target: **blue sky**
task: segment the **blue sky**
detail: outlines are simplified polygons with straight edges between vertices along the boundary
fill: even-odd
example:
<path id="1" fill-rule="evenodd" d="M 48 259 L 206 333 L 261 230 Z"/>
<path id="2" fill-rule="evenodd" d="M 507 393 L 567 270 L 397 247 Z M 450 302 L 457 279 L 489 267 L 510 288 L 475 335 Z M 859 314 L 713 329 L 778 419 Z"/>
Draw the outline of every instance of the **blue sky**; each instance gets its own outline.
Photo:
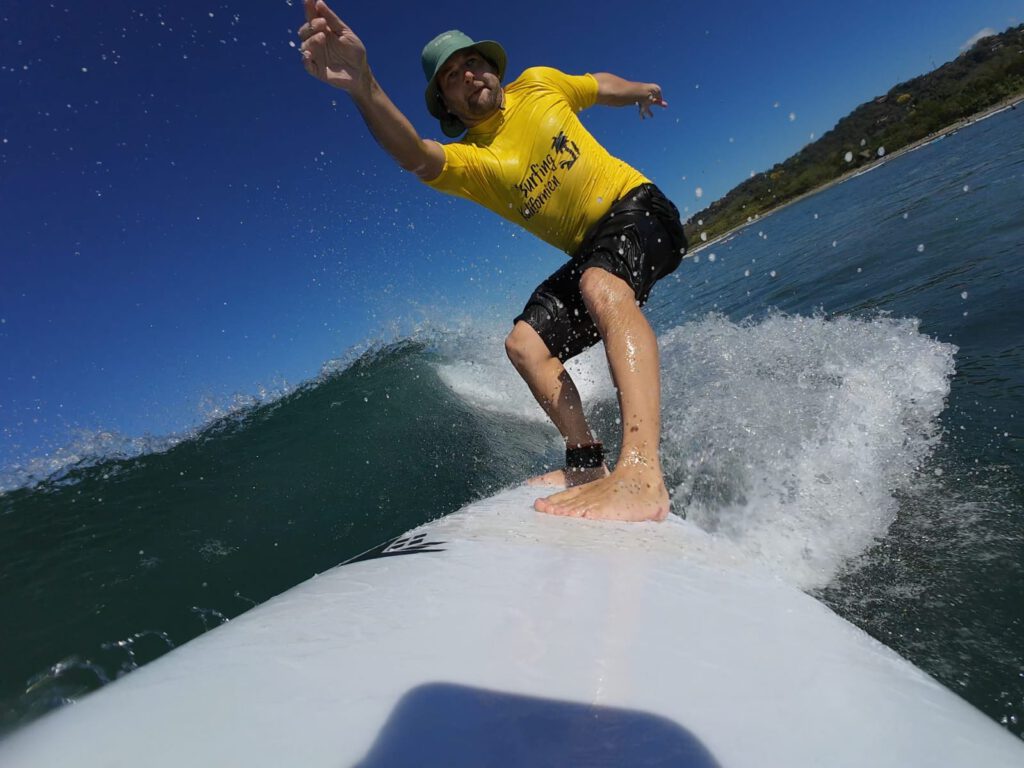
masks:
<path id="1" fill-rule="evenodd" d="M 132 3 L 69 2 L 7 3 L 0 14 L 0 467 L 55 450 L 79 434 L 161 435 L 187 429 L 233 398 L 303 381 L 356 345 L 388 337 L 394 326 L 457 312 L 500 321 L 516 313 L 532 287 L 558 265 L 562 255 L 464 201 L 443 198 L 400 171 L 373 142 L 346 96 L 306 76 L 293 43 L 303 16 L 300 1 Z M 571 2 L 521 7 L 447 2 L 334 5 L 365 42 L 377 79 L 425 137 L 442 138 L 425 109 L 418 51 L 433 34 L 454 26 L 477 38 L 497 38 L 508 50 L 510 74 L 539 63 L 572 72 L 603 71 L 660 84 L 671 107 L 642 123 L 631 109 L 593 108 L 583 119 L 609 150 L 649 175 L 684 209 L 696 212 L 748 176 L 788 157 L 861 103 L 952 58 L 982 29 L 1000 31 L 1024 20 L 1024 4 L 999 0 L 866 2 L 854 7 L 834 2 L 647 3 L 641 14 L 615 3 Z"/>

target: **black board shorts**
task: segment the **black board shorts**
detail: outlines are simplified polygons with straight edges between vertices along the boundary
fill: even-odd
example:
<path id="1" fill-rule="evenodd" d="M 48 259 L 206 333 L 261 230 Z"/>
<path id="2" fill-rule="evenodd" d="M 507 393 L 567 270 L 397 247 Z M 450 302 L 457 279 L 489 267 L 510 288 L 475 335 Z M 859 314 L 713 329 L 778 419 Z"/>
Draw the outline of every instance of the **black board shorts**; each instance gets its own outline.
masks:
<path id="1" fill-rule="evenodd" d="M 654 184 L 639 185 L 614 203 L 607 213 L 590 228 L 576 254 L 538 287 L 530 297 L 523 311 L 513 322 L 524 321 L 536 330 L 552 354 L 564 363 L 600 341 L 600 335 L 586 308 L 579 285 L 583 272 L 590 267 L 602 268 L 630 285 L 640 306 L 645 303 L 654 284 L 677 268 L 687 248 L 678 209 Z"/>

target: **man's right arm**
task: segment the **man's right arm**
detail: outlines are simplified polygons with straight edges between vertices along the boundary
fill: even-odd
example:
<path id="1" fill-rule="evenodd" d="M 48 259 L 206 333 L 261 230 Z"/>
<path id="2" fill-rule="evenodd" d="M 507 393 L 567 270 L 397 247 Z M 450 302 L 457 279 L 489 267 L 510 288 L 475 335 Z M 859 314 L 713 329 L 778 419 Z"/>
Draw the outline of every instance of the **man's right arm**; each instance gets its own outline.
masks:
<path id="1" fill-rule="evenodd" d="M 422 139 L 408 120 L 393 103 L 376 81 L 371 72 L 365 89 L 350 93 L 367 126 L 376 140 L 395 160 L 405 170 L 414 173 L 423 181 L 431 181 L 440 175 L 445 163 L 445 153 L 443 147 L 435 141 Z"/>
<path id="2" fill-rule="evenodd" d="M 375 80 L 367 62 L 365 47 L 359 39 L 322 0 L 304 0 L 306 22 L 299 31 L 303 61 L 307 72 L 325 82 L 349 93 L 375 139 L 403 169 L 415 173 L 421 180 L 430 181 L 440 175 L 445 163 L 445 152 L 440 144 L 420 137 L 406 117 L 402 114 Z"/>

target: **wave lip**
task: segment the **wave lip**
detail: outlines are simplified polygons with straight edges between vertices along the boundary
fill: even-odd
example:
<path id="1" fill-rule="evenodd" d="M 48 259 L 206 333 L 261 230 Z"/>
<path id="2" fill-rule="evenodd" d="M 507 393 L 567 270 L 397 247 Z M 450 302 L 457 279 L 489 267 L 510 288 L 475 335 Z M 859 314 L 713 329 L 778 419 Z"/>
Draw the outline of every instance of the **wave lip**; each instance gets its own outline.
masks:
<path id="1" fill-rule="evenodd" d="M 918 471 L 941 437 L 940 417 L 948 395 L 957 347 L 921 335 L 918 320 L 793 317 L 776 314 L 757 324 L 731 322 L 718 315 L 667 332 L 661 339 L 663 362 L 663 453 L 677 511 L 713 534 L 730 540 L 749 556 L 769 566 L 779 576 L 804 589 L 823 587 L 850 561 L 884 535 L 897 514 L 898 494 L 911 488 Z"/>
<path id="2" fill-rule="evenodd" d="M 0 470 L 0 495 L 23 488 L 30 488 L 44 482 L 58 484 L 75 470 L 86 469 L 103 463 L 136 458 L 143 455 L 164 452 L 190 437 L 183 435 L 128 437 L 110 430 L 100 430 L 95 432 L 83 432 L 67 444 L 49 452 L 22 460 Z"/>

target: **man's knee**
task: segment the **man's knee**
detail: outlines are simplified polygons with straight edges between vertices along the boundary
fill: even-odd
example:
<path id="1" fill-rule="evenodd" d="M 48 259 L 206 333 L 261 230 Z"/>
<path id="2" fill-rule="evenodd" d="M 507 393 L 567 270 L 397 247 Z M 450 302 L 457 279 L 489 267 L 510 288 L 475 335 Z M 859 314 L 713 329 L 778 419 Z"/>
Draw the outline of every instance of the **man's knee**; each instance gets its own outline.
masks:
<path id="1" fill-rule="evenodd" d="M 505 348 L 508 358 L 517 370 L 522 370 L 551 356 L 545 344 L 534 328 L 524 321 L 519 320 L 505 339 Z"/>
<path id="2" fill-rule="evenodd" d="M 625 303 L 636 306 L 635 296 L 632 287 L 622 279 L 600 267 L 592 267 L 585 270 L 580 279 L 580 291 L 588 310 L 592 316 L 620 307 Z"/>

